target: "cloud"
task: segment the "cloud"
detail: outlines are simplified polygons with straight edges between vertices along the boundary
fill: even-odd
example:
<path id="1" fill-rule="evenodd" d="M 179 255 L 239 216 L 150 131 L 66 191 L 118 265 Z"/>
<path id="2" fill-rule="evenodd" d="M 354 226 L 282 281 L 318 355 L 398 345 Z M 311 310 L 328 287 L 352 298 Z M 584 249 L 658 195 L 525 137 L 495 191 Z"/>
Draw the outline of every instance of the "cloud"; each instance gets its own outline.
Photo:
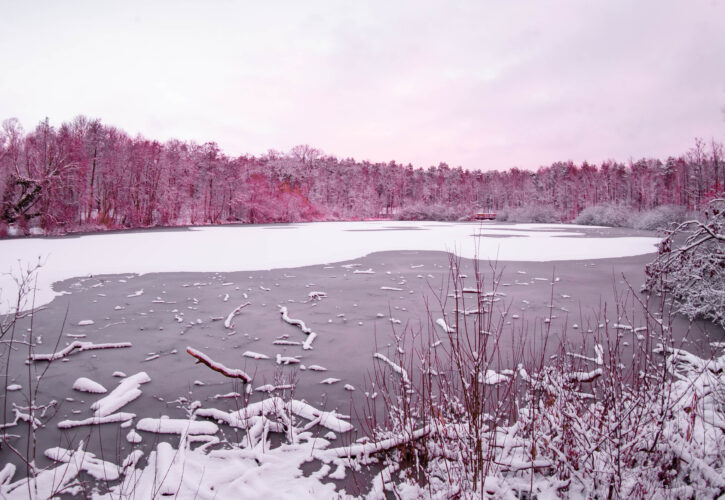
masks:
<path id="1" fill-rule="evenodd" d="M 258 153 L 308 142 L 334 155 L 428 166 L 441 161 L 470 168 L 534 168 L 557 160 L 596 161 L 683 153 L 696 135 L 723 140 L 725 125 L 721 109 L 725 101 L 725 67 L 717 61 L 725 51 L 725 8 L 720 2 L 623 2 L 606 2 L 380 2 L 296 2 L 242 3 L 222 1 L 99 4 L 94 2 L 45 3 L 31 9 L 17 2 L 8 6 L 0 24 L 0 50 L 6 59 L 0 77 L 0 107 L 7 116 L 18 116 L 28 129 L 47 115 L 55 124 L 81 113 L 150 137 L 217 141 L 228 154 Z"/>

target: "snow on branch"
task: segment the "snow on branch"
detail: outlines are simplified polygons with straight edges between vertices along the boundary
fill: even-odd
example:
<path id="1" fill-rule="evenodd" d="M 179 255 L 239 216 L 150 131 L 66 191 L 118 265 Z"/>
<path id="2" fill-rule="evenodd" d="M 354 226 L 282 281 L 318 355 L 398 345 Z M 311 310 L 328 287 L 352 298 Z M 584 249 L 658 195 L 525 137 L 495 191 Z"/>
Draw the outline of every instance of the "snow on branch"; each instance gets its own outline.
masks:
<path id="1" fill-rule="evenodd" d="M 659 245 L 658 255 L 645 269 L 647 278 L 644 289 L 662 294 L 667 292 L 674 300 L 676 310 L 692 319 L 699 317 L 711 320 L 725 328 L 725 199 L 713 199 L 707 208 L 704 221 L 692 220 L 681 223 L 673 230 L 669 231 Z M 684 239 L 683 244 L 677 244 Z"/>
<path id="2" fill-rule="evenodd" d="M 95 410 L 95 417 L 104 417 L 109 416 L 127 404 L 141 396 L 142 392 L 139 388 L 140 385 L 152 381 L 146 372 L 139 372 L 137 374 L 124 378 L 114 390 L 106 396 L 91 405 L 91 409 Z"/>
<path id="3" fill-rule="evenodd" d="M 284 306 L 280 306 L 280 312 L 282 320 L 292 325 L 297 326 L 303 331 L 303 333 L 307 334 L 307 338 L 302 346 L 304 350 L 308 350 L 312 349 L 311 343 L 316 339 L 317 334 L 310 329 L 302 320 L 291 318 L 289 317 L 287 308 Z"/>
<path id="4" fill-rule="evenodd" d="M 74 468 L 80 471 L 83 470 L 98 480 L 111 481 L 118 479 L 121 473 L 120 467 L 110 462 L 98 458 L 92 453 L 83 450 L 80 446 L 78 450 L 71 450 L 59 447 L 50 448 L 44 451 L 45 456 L 52 460 L 65 463 L 73 464 Z"/>
<path id="5" fill-rule="evenodd" d="M 30 423 L 34 430 L 42 426 L 42 422 L 38 419 L 34 417 L 27 413 L 21 412 L 18 408 L 14 408 L 13 410 L 15 417 L 13 421 L 0 424 L 0 430 L 3 430 L 7 428 L 17 426 L 20 421 L 24 421 Z"/>
<path id="6" fill-rule="evenodd" d="M 224 365 L 213 360 L 203 353 L 191 347 L 187 346 L 186 351 L 188 354 L 197 359 L 197 363 L 201 363 L 206 365 L 213 370 L 218 372 L 227 377 L 241 379 L 245 383 L 251 382 L 252 378 L 247 373 L 239 369 L 228 368 Z"/>
<path id="7" fill-rule="evenodd" d="M 603 370 L 600 368 L 598 368 L 589 372 L 573 372 L 568 374 L 568 378 L 570 382 L 591 382 L 603 374 Z"/>
<path id="8" fill-rule="evenodd" d="M 104 416 L 96 416 L 87 418 L 83 420 L 65 420 L 58 422 L 57 427 L 61 429 L 69 429 L 77 427 L 92 425 L 98 425 L 110 423 L 126 422 L 136 417 L 136 414 L 120 412 L 119 413 L 115 413 Z"/>
<path id="9" fill-rule="evenodd" d="M 132 343 L 128 342 L 112 343 L 95 344 L 91 342 L 74 341 L 63 349 L 55 353 L 49 354 L 31 354 L 29 360 L 34 361 L 53 361 L 70 355 L 74 350 L 78 350 L 80 352 L 93 350 L 122 348 L 128 348 L 132 347 Z"/>
<path id="10" fill-rule="evenodd" d="M 170 434 L 209 435 L 216 434 L 218 430 L 216 424 L 206 421 L 195 421 L 182 419 L 160 418 L 144 418 L 139 420 L 136 426 L 138 430 L 155 433 Z"/>
<path id="11" fill-rule="evenodd" d="M 405 386 L 410 387 L 410 382 L 407 371 L 403 368 L 389 359 L 385 356 L 379 353 L 374 353 L 373 357 L 389 365 L 392 370 L 400 375 Z"/>
<path id="12" fill-rule="evenodd" d="M 454 333 L 456 332 L 455 328 L 452 327 L 447 324 L 444 318 L 437 318 L 436 323 L 444 332 L 449 334 Z"/>
<path id="13" fill-rule="evenodd" d="M 319 451 L 315 453 L 315 457 L 323 461 L 329 461 L 336 458 L 349 458 L 365 456 L 391 449 L 422 438 L 430 434 L 433 428 L 430 425 L 416 430 L 411 433 L 401 433 L 393 437 L 375 442 L 365 443 Z"/>
<path id="14" fill-rule="evenodd" d="M 287 323 L 292 325 L 297 326 L 306 334 L 311 334 L 312 330 L 308 327 L 306 325 L 302 320 L 290 318 L 288 314 L 288 310 L 285 306 L 281 306 L 280 311 L 283 321 L 287 322 Z"/>
<path id="15" fill-rule="evenodd" d="M 229 313 L 224 322 L 224 327 L 231 330 L 234 326 L 232 322 L 234 317 L 240 313 L 242 309 L 243 309 L 251 304 L 250 302 L 245 302 L 239 306 Z"/>

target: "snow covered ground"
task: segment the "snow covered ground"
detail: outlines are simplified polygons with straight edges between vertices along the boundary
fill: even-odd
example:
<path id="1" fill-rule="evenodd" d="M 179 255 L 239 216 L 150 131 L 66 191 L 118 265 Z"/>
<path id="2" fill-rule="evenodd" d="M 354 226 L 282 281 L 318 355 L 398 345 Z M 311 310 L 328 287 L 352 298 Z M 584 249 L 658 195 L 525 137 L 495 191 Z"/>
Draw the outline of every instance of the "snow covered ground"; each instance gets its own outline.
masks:
<path id="1" fill-rule="evenodd" d="M 73 277 L 102 274 L 168 272 L 194 272 L 274 269 L 344 261 L 380 251 L 407 250 L 453 251 L 461 257 L 511 261 L 553 261 L 612 258 L 653 253 L 658 237 L 599 237 L 584 234 L 593 228 L 589 226 L 529 224 L 436 223 L 375 221 L 293 224 L 272 226 L 218 226 L 172 230 L 119 232 L 57 238 L 26 238 L 0 241 L 0 314 L 9 312 L 16 299 L 17 285 L 14 279 L 22 270 L 41 262 L 43 267 L 37 277 L 36 307 L 51 302 L 57 293 L 52 290 L 52 283 Z"/>

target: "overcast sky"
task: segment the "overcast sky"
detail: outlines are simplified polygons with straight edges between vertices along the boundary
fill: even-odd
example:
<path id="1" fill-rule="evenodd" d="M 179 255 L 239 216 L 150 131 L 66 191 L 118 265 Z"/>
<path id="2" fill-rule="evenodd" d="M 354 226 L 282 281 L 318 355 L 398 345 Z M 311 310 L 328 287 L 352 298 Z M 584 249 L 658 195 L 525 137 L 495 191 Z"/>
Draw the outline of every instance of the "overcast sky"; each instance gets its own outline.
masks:
<path id="1" fill-rule="evenodd" d="M 310 144 L 336 156 L 428 166 L 442 161 L 472 169 L 537 168 L 557 160 L 598 161 L 682 154 L 693 145 L 695 136 L 725 142 L 725 2 L 713 0 L 669 1 L 440 1 L 307 1 L 31 2 L 0 0 L 0 119 L 16 117 L 30 130 L 46 116 L 56 125 L 82 114 L 148 138 L 216 141 L 227 154 L 262 154 L 270 148 L 285 151 L 297 144 Z"/>

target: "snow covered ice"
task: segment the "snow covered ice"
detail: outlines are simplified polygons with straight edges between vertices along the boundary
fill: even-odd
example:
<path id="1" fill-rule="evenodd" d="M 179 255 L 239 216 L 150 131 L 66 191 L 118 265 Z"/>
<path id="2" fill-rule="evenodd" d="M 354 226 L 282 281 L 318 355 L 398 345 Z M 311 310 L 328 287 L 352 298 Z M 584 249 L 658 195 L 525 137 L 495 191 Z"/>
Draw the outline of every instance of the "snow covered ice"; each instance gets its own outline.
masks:
<path id="1" fill-rule="evenodd" d="M 398 250 L 452 251 L 462 257 L 514 261 L 544 261 L 613 258 L 654 252 L 658 239 L 653 237 L 580 237 L 582 228 L 574 225 L 516 224 L 488 226 L 471 223 L 440 223 L 415 232 L 406 229 L 421 227 L 416 222 L 342 222 L 289 224 L 290 231 L 270 231 L 264 226 L 230 226 L 198 227 L 176 230 L 106 233 L 63 238 L 26 238 L 0 241 L 0 253 L 3 257 L 0 267 L 1 313 L 10 311 L 18 290 L 12 274 L 41 262 L 42 266 L 37 282 L 36 307 L 49 303 L 58 294 L 50 287 L 55 282 L 78 276 L 106 274 L 168 272 L 203 272 L 268 269 L 303 266 L 355 259 L 374 252 Z M 402 230 L 375 231 L 389 225 Z M 137 290 L 128 297 L 139 297 L 144 290 Z M 294 244 L 295 252 L 289 252 L 290 244 Z M 334 245 L 323 243 L 333 241 Z"/>

